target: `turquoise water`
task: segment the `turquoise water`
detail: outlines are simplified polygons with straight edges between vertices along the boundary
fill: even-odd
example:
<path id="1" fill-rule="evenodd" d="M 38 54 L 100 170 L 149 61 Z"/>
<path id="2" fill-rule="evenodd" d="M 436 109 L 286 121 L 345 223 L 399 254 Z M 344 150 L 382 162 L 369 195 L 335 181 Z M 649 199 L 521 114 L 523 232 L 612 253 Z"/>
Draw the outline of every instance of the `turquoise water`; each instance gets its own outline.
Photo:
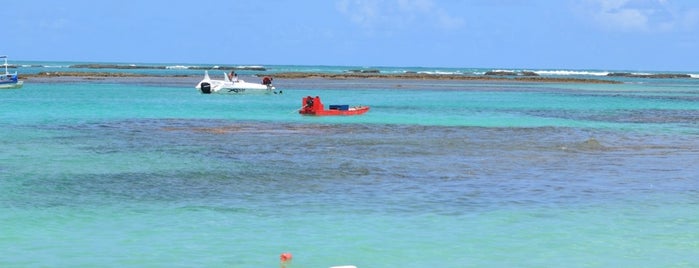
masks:
<path id="1" fill-rule="evenodd" d="M 610 85 L 488 83 L 451 81 L 355 80 L 275 80 L 283 95 L 229 96 L 198 94 L 192 84 L 145 85 L 110 83 L 26 83 L 22 90 L 0 91 L 0 161 L 0 267 L 278 267 L 281 252 L 291 252 L 295 258 L 288 267 L 328 267 L 341 264 L 366 267 L 699 267 L 699 166 L 699 84 L 693 80 L 648 82 Z M 370 105 L 370 113 L 352 117 L 306 117 L 296 114 L 303 96 L 320 94 L 325 104 Z"/>

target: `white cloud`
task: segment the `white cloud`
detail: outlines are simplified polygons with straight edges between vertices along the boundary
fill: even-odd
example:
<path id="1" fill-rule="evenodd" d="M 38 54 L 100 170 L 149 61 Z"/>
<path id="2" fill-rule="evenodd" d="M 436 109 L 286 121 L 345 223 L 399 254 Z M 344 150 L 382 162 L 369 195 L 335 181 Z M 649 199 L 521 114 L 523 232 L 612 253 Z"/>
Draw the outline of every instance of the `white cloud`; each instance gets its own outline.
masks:
<path id="1" fill-rule="evenodd" d="M 377 3 L 373 1 L 349 0 L 343 0 L 338 2 L 337 3 L 337 9 L 343 14 L 349 17 L 352 22 L 358 24 L 362 26 L 369 27 L 375 23 L 378 19 L 378 7 Z"/>
<path id="2" fill-rule="evenodd" d="M 418 24 L 440 29 L 455 29 L 464 25 L 464 19 L 450 15 L 447 10 L 436 5 L 433 0 L 339 0 L 336 4 L 337 10 L 342 14 L 346 16 L 354 23 L 368 29 L 382 28 L 385 29 L 405 29 Z"/>
<path id="3" fill-rule="evenodd" d="M 581 0 L 574 6 L 584 17 L 589 19 L 600 27 L 610 30 L 616 31 L 637 32 L 662 32 L 691 29 L 697 25 L 697 9 L 684 9 L 679 7 L 674 3 L 669 0 Z"/>

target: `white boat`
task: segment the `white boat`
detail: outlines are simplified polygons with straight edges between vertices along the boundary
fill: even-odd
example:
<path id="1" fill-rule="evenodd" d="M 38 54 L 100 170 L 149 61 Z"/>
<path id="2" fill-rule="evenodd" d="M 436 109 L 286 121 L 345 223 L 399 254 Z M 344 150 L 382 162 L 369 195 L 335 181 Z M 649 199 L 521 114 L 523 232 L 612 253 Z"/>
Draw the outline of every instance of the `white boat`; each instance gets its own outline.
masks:
<path id="1" fill-rule="evenodd" d="M 0 74 L 0 89 L 6 89 L 21 88 L 23 84 L 23 81 L 19 80 L 18 79 L 17 73 L 16 71 L 12 74 L 8 72 L 8 69 L 7 56 L 0 56 L 0 58 L 4 58 L 4 62 L 5 74 Z"/>
<path id="2" fill-rule="evenodd" d="M 281 94 L 282 90 L 278 91 L 272 84 L 272 78 L 268 77 L 264 77 L 261 83 L 251 83 L 236 78 L 232 80 L 223 72 L 223 80 L 210 79 L 209 75 L 207 70 L 203 79 L 194 87 L 204 94 L 210 94 L 214 93 L 221 94 L 257 94 L 261 93 L 268 94 Z"/>

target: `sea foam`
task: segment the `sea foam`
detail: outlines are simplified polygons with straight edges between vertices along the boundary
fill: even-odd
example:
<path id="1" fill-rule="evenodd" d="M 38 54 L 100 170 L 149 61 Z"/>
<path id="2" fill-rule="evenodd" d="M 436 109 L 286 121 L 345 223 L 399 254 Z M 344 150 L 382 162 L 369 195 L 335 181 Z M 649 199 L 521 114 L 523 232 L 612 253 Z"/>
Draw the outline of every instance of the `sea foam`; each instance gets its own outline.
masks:
<path id="1" fill-rule="evenodd" d="M 584 71 L 564 70 L 535 70 L 537 71 L 532 71 L 540 75 L 551 75 L 570 76 L 574 75 L 589 76 L 606 76 L 610 73 L 608 72 L 602 71 L 596 72 L 598 71 Z"/>
<path id="2" fill-rule="evenodd" d="M 176 65 L 174 66 L 166 66 L 166 69 L 188 69 L 191 67 L 189 66 L 180 65 Z"/>

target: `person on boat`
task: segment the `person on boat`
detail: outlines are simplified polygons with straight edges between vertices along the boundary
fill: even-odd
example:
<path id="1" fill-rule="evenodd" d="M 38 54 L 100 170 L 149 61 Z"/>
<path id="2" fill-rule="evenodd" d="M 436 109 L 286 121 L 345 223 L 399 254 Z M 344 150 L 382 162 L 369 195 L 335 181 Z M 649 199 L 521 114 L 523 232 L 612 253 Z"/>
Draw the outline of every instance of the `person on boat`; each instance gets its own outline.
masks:
<path id="1" fill-rule="evenodd" d="M 305 103 L 305 107 L 303 108 L 312 108 L 314 104 L 314 101 L 312 97 L 311 96 L 307 96 L 306 99 Z"/>
<path id="2" fill-rule="evenodd" d="M 265 85 L 271 85 L 273 80 L 273 78 L 268 76 L 265 76 L 262 81 L 262 84 Z"/>
<path id="3" fill-rule="evenodd" d="M 229 80 L 232 82 L 236 82 L 238 81 L 238 77 L 236 73 L 232 70 L 229 75 Z"/>

